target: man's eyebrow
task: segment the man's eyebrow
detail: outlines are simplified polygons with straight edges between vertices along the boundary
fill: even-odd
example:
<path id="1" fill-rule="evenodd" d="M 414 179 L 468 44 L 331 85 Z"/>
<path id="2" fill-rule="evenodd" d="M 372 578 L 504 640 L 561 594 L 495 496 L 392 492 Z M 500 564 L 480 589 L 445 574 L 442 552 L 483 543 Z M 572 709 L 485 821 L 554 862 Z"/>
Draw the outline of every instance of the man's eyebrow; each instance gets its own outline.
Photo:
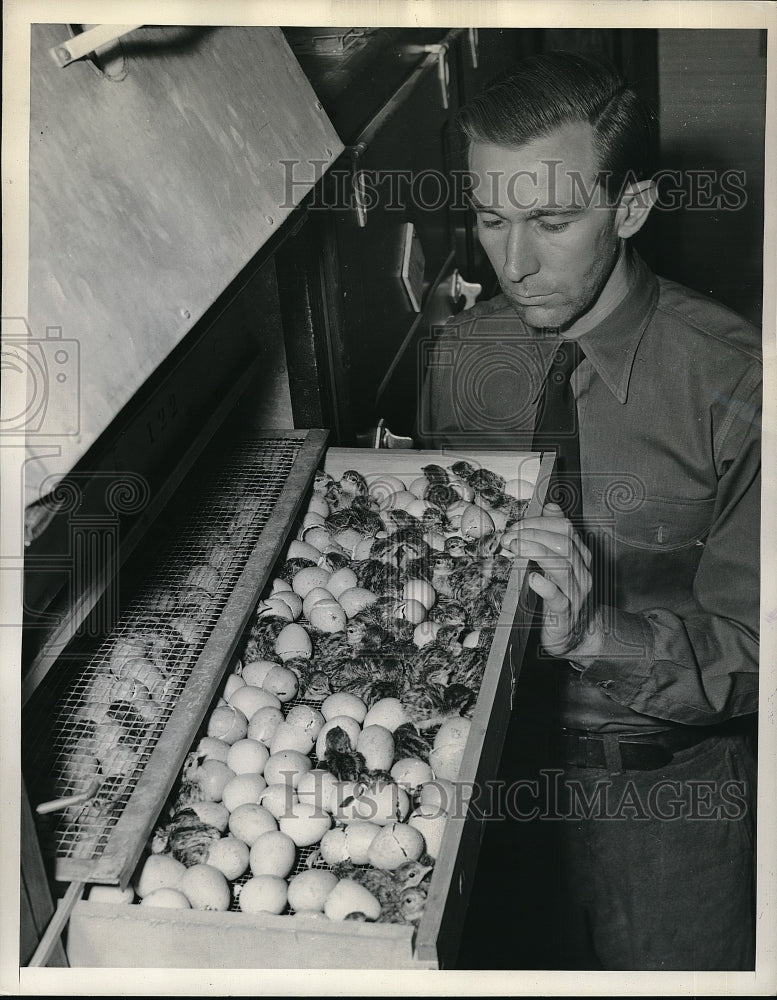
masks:
<path id="1" fill-rule="evenodd" d="M 534 208 L 528 211 L 526 217 L 531 220 L 540 217 L 548 217 L 569 216 L 576 215 L 584 211 L 584 206 L 571 206 L 566 208 L 559 207 L 557 208 Z M 500 208 L 495 208 L 484 205 L 473 195 L 469 193 L 468 197 L 472 206 L 475 211 L 491 213 L 500 216 L 501 212 Z"/>

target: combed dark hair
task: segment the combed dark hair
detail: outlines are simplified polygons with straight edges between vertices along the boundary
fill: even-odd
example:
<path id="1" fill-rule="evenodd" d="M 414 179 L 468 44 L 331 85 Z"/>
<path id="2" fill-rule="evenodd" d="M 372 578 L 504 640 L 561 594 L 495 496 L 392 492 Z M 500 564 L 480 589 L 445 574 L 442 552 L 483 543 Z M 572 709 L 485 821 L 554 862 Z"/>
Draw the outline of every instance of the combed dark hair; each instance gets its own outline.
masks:
<path id="1" fill-rule="evenodd" d="M 458 112 L 457 124 L 469 142 L 482 142 L 505 146 L 516 146 L 546 135 L 567 123 L 588 122 L 593 127 L 595 148 L 599 154 L 599 179 L 609 196 L 617 198 L 626 183 L 650 177 L 655 170 L 656 116 L 625 80 L 613 65 L 603 58 L 565 51 L 552 51 L 524 58 L 510 73 L 496 80 Z"/>

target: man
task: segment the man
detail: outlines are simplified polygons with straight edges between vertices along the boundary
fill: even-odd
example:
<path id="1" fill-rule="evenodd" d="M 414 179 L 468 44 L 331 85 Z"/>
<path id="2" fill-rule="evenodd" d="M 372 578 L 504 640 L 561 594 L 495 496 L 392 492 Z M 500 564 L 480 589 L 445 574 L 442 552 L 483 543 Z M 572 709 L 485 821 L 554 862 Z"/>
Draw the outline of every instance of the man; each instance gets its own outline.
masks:
<path id="1" fill-rule="evenodd" d="M 513 818 L 487 827 L 487 848 L 472 906 L 470 935 L 497 909 L 496 885 L 482 879 L 515 880 L 514 921 L 497 940 L 503 967 L 614 969 L 748 969 L 754 964 L 754 723 L 757 706 L 761 335 L 746 321 L 701 295 L 654 275 L 628 245 L 649 214 L 656 193 L 651 177 L 652 116 L 613 68 L 574 53 L 549 53 L 524 60 L 510 77 L 494 84 L 459 113 L 468 144 L 478 236 L 495 270 L 503 293 L 450 321 L 431 356 L 419 422 L 420 441 L 465 452 L 468 446 L 536 450 L 557 445 L 556 494 L 541 516 L 523 520 L 513 551 L 535 562 L 528 584 L 539 600 L 536 648 L 529 641 L 502 763 L 502 779 L 515 787 L 500 802 Z M 478 948 L 465 934 L 464 962 L 479 965 Z M 558 423 L 567 393 L 573 423 Z"/>

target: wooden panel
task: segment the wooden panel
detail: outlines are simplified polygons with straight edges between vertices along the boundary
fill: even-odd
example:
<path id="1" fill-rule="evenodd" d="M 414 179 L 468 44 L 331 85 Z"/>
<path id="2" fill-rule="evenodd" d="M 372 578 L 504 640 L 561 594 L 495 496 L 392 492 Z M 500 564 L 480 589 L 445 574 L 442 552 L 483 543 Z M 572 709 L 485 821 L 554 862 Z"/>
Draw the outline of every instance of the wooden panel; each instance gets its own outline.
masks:
<path id="1" fill-rule="evenodd" d="M 382 969 L 423 968 L 412 957 L 412 928 L 406 925 L 339 923 L 307 918 L 161 909 L 130 905 L 125 906 L 82 901 L 74 908 L 69 927 L 67 951 L 73 967 L 204 968 L 219 969 L 242 968 L 285 968 Z"/>
<path id="2" fill-rule="evenodd" d="M 46 469 L 61 475 L 72 465 L 277 228 L 311 186 L 311 171 L 290 191 L 281 159 L 331 161 L 343 148 L 278 28 L 147 26 L 121 40 L 124 78 L 106 80 L 87 61 L 59 69 L 47 51 L 68 35 L 65 25 L 32 25 L 30 144 L 30 286 L 28 315 L 34 337 L 44 338 L 47 327 L 59 327 L 70 348 L 70 381 L 50 389 L 69 398 L 52 397 L 43 430 L 56 436 L 62 454 L 36 466 L 28 481 L 31 498 Z"/>
<path id="3" fill-rule="evenodd" d="M 20 896 L 20 930 L 19 965 L 25 966 L 33 955 L 54 913 L 54 906 L 23 779 L 20 801 L 21 813 L 20 861 L 21 867 Z M 57 941 L 46 964 L 59 967 L 67 966 L 67 959 L 61 943 Z"/>

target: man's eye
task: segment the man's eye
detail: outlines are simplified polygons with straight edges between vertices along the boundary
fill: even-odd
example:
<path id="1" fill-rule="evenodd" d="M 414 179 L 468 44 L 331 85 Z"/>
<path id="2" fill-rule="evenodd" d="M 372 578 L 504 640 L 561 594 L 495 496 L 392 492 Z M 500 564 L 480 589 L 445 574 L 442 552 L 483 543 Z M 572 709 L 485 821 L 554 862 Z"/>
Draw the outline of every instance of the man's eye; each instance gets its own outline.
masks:
<path id="1" fill-rule="evenodd" d="M 478 224 L 482 227 L 487 229 L 496 228 L 502 225 L 504 220 L 497 218 L 499 217 L 489 218 L 485 218 L 482 216 L 478 216 Z"/>
<path id="2" fill-rule="evenodd" d="M 559 223 L 547 223 L 537 219 L 539 228 L 546 232 L 555 233 L 561 232 L 567 229 L 569 225 L 569 222 Z"/>

